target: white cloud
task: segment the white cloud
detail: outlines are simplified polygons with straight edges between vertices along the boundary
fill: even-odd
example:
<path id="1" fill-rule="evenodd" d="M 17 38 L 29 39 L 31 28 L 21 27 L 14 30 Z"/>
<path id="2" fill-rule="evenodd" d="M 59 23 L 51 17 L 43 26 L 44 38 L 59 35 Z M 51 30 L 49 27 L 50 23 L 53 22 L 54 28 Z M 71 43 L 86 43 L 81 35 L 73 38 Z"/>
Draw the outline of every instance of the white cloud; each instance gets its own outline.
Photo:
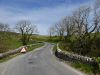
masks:
<path id="1" fill-rule="evenodd" d="M 14 27 L 16 23 L 20 20 L 27 19 L 27 20 L 31 20 L 34 25 L 35 23 L 38 27 L 40 34 L 47 34 L 47 31 L 48 27 L 51 27 L 49 26 L 57 22 L 67 15 L 68 15 L 75 9 L 81 5 L 68 6 L 64 5 L 59 5 L 61 6 L 52 7 L 54 8 L 50 7 L 52 8 L 48 7 L 37 9 L 24 9 L 9 7 L 0 7 L 0 22 L 8 23 L 9 24 L 13 27 Z"/>

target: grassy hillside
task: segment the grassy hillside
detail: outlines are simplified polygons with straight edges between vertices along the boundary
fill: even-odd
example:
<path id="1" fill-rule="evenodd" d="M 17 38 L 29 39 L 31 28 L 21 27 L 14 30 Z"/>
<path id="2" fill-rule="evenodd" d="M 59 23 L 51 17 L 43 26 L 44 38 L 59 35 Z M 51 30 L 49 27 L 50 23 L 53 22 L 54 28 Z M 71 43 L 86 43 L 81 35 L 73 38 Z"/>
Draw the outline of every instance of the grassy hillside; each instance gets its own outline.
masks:
<path id="1" fill-rule="evenodd" d="M 11 50 L 15 49 L 21 46 L 22 46 L 22 42 L 20 41 L 21 35 L 17 33 L 11 32 L 1 32 L 0 30 L 0 53 L 3 53 L 8 51 Z M 34 42 L 34 44 L 38 42 L 36 41 L 47 41 L 48 37 L 49 36 L 44 36 L 35 34 L 31 36 L 31 39 L 29 43 L 27 44 L 33 44 Z"/>
<path id="2" fill-rule="evenodd" d="M 0 32 L 0 53 L 1 53 L 14 49 L 19 48 L 17 47 L 21 46 L 21 42 L 19 41 L 20 35 L 16 33 L 10 32 Z"/>
<path id="3" fill-rule="evenodd" d="M 32 36 L 32 40 L 41 41 L 46 41 L 48 38 L 48 36 L 35 34 Z"/>

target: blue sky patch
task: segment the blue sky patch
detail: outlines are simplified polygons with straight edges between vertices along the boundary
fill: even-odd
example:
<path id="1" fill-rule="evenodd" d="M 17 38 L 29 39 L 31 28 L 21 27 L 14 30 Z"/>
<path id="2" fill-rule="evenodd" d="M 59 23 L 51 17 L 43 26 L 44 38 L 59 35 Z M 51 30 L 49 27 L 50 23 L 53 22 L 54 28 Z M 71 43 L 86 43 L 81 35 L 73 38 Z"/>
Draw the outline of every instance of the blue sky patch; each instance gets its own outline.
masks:
<path id="1" fill-rule="evenodd" d="M 63 18 L 68 15 L 74 10 L 80 6 L 82 5 L 86 5 L 84 4 L 89 5 L 91 4 L 95 1 L 93 0 L 0 0 L 0 22 L 11 24 L 9 25 L 13 28 L 16 24 L 19 21 L 25 19 L 23 20 L 28 20 L 32 21 L 33 24 L 36 24 L 41 35 L 42 34 L 47 34 L 47 31 L 49 27 L 59 21 Z"/>

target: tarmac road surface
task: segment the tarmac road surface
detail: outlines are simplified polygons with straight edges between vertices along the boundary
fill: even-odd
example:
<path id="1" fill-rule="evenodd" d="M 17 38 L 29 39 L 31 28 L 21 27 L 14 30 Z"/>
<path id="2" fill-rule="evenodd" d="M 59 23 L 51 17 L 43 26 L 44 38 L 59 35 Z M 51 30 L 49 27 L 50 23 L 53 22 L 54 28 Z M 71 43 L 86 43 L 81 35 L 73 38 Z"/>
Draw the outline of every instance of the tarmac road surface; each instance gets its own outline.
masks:
<path id="1" fill-rule="evenodd" d="M 45 46 L 42 47 L 37 49 L 34 51 L 32 51 L 28 53 L 18 56 L 10 60 L 3 64 L 4 67 L 2 69 L 2 66 L 0 66 L 0 75 L 83 75 L 82 73 L 72 68 L 66 64 L 65 66 L 65 64 L 61 62 L 56 59 L 52 52 L 53 45 L 52 45 L 48 43 L 46 43 Z"/>

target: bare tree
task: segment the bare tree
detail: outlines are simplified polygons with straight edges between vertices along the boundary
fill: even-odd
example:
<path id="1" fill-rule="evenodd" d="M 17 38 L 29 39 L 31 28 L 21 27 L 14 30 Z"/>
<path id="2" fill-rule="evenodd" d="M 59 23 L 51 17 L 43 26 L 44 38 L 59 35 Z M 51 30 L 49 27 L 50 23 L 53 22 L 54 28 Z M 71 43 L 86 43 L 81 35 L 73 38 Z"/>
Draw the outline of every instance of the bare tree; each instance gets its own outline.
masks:
<path id="1" fill-rule="evenodd" d="M 93 9 L 94 13 L 94 17 L 93 22 L 94 20 L 94 24 L 96 27 L 96 32 L 100 32 L 100 0 L 96 0 L 95 4 L 94 5 L 94 11 Z"/>
<path id="2" fill-rule="evenodd" d="M 75 24 L 72 16 L 67 16 L 62 20 L 62 24 L 63 23 L 66 34 L 67 37 L 68 35 L 68 37 L 74 34 L 75 30 Z"/>
<path id="3" fill-rule="evenodd" d="M 0 31 L 10 31 L 10 28 L 8 24 L 0 23 Z"/>
<path id="4" fill-rule="evenodd" d="M 48 31 L 49 36 L 50 38 L 48 39 L 52 40 L 52 36 L 56 35 L 55 34 L 55 28 L 52 26 L 51 26 Z"/>
<path id="5" fill-rule="evenodd" d="M 36 25 L 32 25 L 30 21 L 26 20 L 22 20 L 21 22 L 20 20 L 16 26 L 16 30 L 17 28 L 18 32 L 20 32 L 22 36 L 21 39 L 23 45 L 27 45 L 28 41 L 29 43 L 30 38 L 32 35 L 32 34 L 37 32 L 37 30 Z"/>
<path id="6" fill-rule="evenodd" d="M 82 34 L 84 34 L 88 32 L 91 26 L 89 27 L 89 23 L 88 22 L 89 22 L 89 15 L 90 15 L 91 8 L 90 7 L 83 6 L 79 8 L 78 10 L 77 10 L 73 13 L 73 17 L 74 17 L 75 25 L 76 25 L 76 29 L 79 36 L 81 36 Z M 93 30 L 90 31 L 93 32 Z M 88 28 L 89 27 L 89 28 Z"/>
<path id="7" fill-rule="evenodd" d="M 96 27 L 94 26 L 93 24 L 91 28 L 91 24 L 89 22 L 89 17 L 90 19 L 89 15 L 90 17 L 91 8 L 86 6 L 84 6 L 80 7 L 80 8 L 73 12 L 71 20 L 69 21 L 70 23 L 68 24 L 72 25 L 73 29 L 72 29 L 75 34 L 77 34 L 76 38 L 77 36 L 77 43 L 76 41 L 74 45 L 76 49 L 73 50 L 77 51 L 77 49 L 79 54 L 87 53 L 89 49 L 90 48 L 86 45 L 90 43 L 87 41 L 90 41 L 86 39 L 89 39 L 90 35 L 89 34 L 93 32 L 95 28 Z"/>
<path id="8" fill-rule="evenodd" d="M 55 31 L 59 37 L 60 40 L 63 40 L 64 39 L 65 27 L 62 21 L 58 23 L 57 23 L 54 25 Z"/>

